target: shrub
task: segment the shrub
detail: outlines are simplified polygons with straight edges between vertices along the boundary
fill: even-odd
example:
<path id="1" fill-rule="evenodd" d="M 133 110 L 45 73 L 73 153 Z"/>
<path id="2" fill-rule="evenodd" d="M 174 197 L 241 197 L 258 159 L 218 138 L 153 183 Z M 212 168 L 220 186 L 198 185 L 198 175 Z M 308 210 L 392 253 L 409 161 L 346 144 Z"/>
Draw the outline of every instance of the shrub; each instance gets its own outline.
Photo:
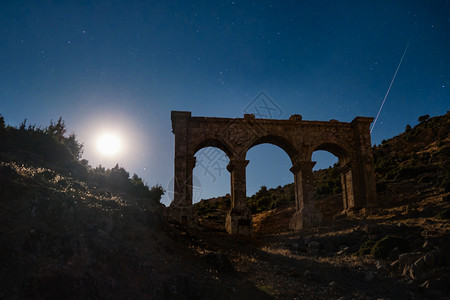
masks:
<path id="1" fill-rule="evenodd" d="M 430 115 L 429 114 L 425 114 L 427 115 L 420 116 L 418 119 L 419 122 L 421 123 L 427 121 L 430 117 Z"/>
<path id="2" fill-rule="evenodd" d="M 154 186 L 149 190 L 149 194 L 151 202 L 155 204 L 159 204 L 162 196 L 163 195 L 165 194 L 165 190 L 164 189 L 161 185 L 158 184 Z"/>
<path id="3" fill-rule="evenodd" d="M 360 247 L 356 254 L 359 256 L 366 255 L 370 254 L 371 251 L 376 242 L 376 241 L 371 239 L 366 241 L 365 241 Z"/>
<path id="4" fill-rule="evenodd" d="M 401 252 L 405 252 L 409 250 L 409 244 L 408 240 L 405 239 L 400 237 L 391 235 L 388 235 L 383 238 L 375 243 L 370 251 L 370 254 L 374 256 L 376 258 L 385 258 L 391 250 L 392 250 L 397 247 L 398 247 Z"/>
<path id="5" fill-rule="evenodd" d="M 72 133 L 68 138 L 64 138 L 64 143 L 69 149 L 71 153 L 74 157 L 77 160 L 81 159 L 81 157 L 83 153 L 83 144 L 78 142 L 76 139 L 76 135 Z"/>

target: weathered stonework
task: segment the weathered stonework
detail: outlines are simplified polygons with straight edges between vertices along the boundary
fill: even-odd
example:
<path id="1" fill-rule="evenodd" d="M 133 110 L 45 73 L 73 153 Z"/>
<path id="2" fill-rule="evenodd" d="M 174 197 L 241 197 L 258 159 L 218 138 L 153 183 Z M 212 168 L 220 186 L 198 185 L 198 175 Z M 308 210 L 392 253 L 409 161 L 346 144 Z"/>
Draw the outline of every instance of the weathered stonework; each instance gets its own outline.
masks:
<path id="1" fill-rule="evenodd" d="M 322 215 L 315 207 L 312 169 L 315 163 L 311 161 L 312 153 L 317 150 L 326 150 L 337 156 L 341 166 L 341 181 L 343 193 L 343 207 L 346 212 L 377 206 L 373 159 L 369 127 L 374 118 L 357 117 L 350 123 L 335 121 L 303 121 L 301 115 L 293 115 L 287 120 L 256 119 L 254 115 L 248 113 L 242 118 L 224 118 L 192 117 L 190 112 L 171 111 L 172 127 L 175 137 L 175 166 L 174 199 L 169 208 L 169 218 L 187 226 L 195 226 L 197 221 L 195 212 L 192 208 L 192 176 L 195 163 L 195 153 L 205 147 L 216 147 L 224 151 L 230 160 L 227 168 L 231 176 L 231 209 L 226 218 L 226 229 L 228 233 L 250 235 L 252 226 L 252 216 L 246 204 L 246 179 L 245 170 L 247 165 L 246 154 L 249 149 L 259 144 L 270 143 L 278 146 L 284 150 L 290 158 L 293 166 L 290 170 L 294 174 L 296 211 L 290 222 L 290 229 L 297 230 L 317 226 L 321 223 Z"/>

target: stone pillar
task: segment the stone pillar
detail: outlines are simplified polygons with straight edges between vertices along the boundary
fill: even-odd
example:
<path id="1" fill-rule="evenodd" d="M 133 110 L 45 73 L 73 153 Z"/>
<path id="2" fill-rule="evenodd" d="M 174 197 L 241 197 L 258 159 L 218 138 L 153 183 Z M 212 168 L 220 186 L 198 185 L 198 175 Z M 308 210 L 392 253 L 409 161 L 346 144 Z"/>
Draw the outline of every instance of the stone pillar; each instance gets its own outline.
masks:
<path id="1" fill-rule="evenodd" d="M 196 224 L 197 220 L 192 204 L 192 184 L 193 170 L 196 160 L 194 156 L 188 154 L 188 125 L 191 114 L 190 112 L 172 112 L 171 116 L 173 133 L 175 134 L 174 186 L 174 198 L 169 208 L 169 219 L 184 226 L 193 226 Z"/>
<path id="2" fill-rule="evenodd" d="M 235 234 L 250 235 L 252 230 L 252 217 L 250 209 L 247 206 L 246 199 L 247 201 L 246 192 L 246 178 L 245 171 L 249 161 L 242 159 L 235 159 L 231 158 L 227 169 L 230 173 L 231 177 L 231 208 L 226 218 L 226 222 L 225 226 L 228 233 L 231 234 Z"/>
<path id="3" fill-rule="evenodd" d="M 362 205 L 361 201 L 361 197 L 360 190 L 358 187 L 360 184 L 358 175 L 358 170 L 356 162 L 349 162 L 340 168 L 339 170 L 341 174 L 341 180 L 343 203 L 343 208 L 345 212 L 348 212 L 360 209 Z"/>
<path id="4" fill-rule="evenodd" d="M 302 162 L 297 162 L 290 170 L 294 175 L 295 197 L 296 212 L 292 217 L 289 224 L 290 229 L 295 230 L 300 230 L 307 228 L 318 226 L 322 220 L 322 215 L 315 206 L 313 179 L 312 170 L 316 162 L 306 161 Z"/>
<path id="5" fill-rule="evenodd" d="M 343 206 L 343 210 L 342 213 L 344 213 L 347 211 L 348 205 L 348 197 L 346 189 L 346 178 L 344 173 L 341 173 L 340 175 L 342 191 Z"/>
<path id="6" fill-rule="evenodd" d="M 374 118 L 361 117 L 357 117 L 351 122 L 353 129 L 357 156 L 356 158 L 358 178 L 360 178 L 358 187 L 361 200 L 361 207 L 365 207 L 369 208 L 378 206 L 376 191 L 375 175 L 374 168 L 373 149 L 372 149 L 370 133 L 370 125 Z"/>

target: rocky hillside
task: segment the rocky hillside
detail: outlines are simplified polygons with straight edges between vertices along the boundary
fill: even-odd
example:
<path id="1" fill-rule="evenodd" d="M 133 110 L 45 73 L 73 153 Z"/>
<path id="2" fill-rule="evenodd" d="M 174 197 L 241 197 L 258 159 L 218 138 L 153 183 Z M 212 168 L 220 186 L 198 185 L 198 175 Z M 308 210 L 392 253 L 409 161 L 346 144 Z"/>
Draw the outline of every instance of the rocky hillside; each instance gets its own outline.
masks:
<path id="1" fill-rule="evenodd" d="M 450 112 L 442 116 L 433 117 L 423 116 L 418 119 L 420 123 L 413 128 L 407 126 L 405 132 L 374 147 L 374 153 L 378 195 L 382 207 L 374 211 L 367 212 L 363 210 L 353 216 L 341 215 L 342 203 L 337 172 L 334 167 L 314 173 L 318 206 L 324 217 L 321 227 L 297 233 L 288 232 L 288 222 L 294 211 L 292 200 L 287 201 L 291 185 L 271 189 L 263 188 L 247 200 L 253 211 L 254 231 L 263 252 L 281 258 L 265 266 L 264 254 L 256 255 L 254 271 L 260 274 L 266 272 L 266 276 L 261 276 L 270 294 L 277 298 L 300 296 L 307 298 L 405 298 L 448 299 L 450 276 L 450 197 L 448 184 L 450 165 Z M 300 280 L 310 287 L 318 285 L 323 287 L 323 292 L 316 294 L 299 294 L 296 288 L 290 289 L 290 285 L 298 287 Z M 226 209 L 213 210 L 200 210 L 200 216 L 206 214 L 223 223 L 223 217 L 226 213 Z M 296 266 L 290 269 L 283 263 L 283 259 Z M 196 205 L 200 207 L 208 206 L 208 200 Z M 276 274 L 270 274 L 269 267 L 277 268 Z M 219 199 L 215 199 L 215 207 L 221 206 Z M 202 222 L 205 227 L 212 226 L 210 222 Z M 222 224 L 215 229 L 223 228 Z M 331 269 L 323 268 L 328 265 Z M 333 273 L 337 269 L 341 271 Z"/>
<path id="2" fill-rule="evenodd" d="M 177 242 L 182 234 L 175 229 L 164 226 L 164 206 L 158 203 L 164 191 L 159 185 L 150 188 L 136 175 L 130 177 L 129 173 L 119 165 L 109 170 L 101 166 L 93 168 L 81 159 L 82 145 L 77 142 L 74 135 L 66 136 L 64 122 L 60 120 L 43 129 L 32 126 L 26 126 L 25 121 L 17 128 L 5 125 L 0 115 L 0 299 L 191 299 L 206 296 L 212 297 L 217 293 L 229 295 L 225 285 L 212 277 L 205 257 L 196 255 L 186 244 Z M 258 290 L 250 285 L 236 283 L 245 291 L 258 295 Z M 215 262 L 214 256 L 208 260 Z"/>

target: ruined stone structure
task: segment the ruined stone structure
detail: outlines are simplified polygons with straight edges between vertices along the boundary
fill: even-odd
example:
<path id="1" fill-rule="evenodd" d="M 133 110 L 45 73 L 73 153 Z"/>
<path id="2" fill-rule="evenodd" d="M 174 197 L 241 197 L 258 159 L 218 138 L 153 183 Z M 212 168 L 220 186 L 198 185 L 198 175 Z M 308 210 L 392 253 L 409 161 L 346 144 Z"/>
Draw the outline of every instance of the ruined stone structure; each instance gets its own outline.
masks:
<path id="1" fill-rule="evenodd" d="M 173 132 L 175 136 L 175 166 L 174 199 L 169 208 L 170 218 L 186 226 L 196 225 L 197 219 L 192 204 L 192 175 L 196 160 L 194 156 L 196 152 L 205 147 L 216 147 L 224 151 L 230 160 L 227 168 L 231 175 L 231 208 L 226 219 L 226 231 L 231 234 L 250 234 L 252 226 L 252 215 L 246 204 L 246 167 L 249 161 L 245 159 L 247 151 L 254 146 L 264 143 L 276 144 L 287 153 L 293 163 L 290 171 L 294 174 L 296 213 L 291 217 L 290 228 L 294 230 L 320 225 L 322 216 L 315 206 L 312 169 L 315 163 L 310 160 L 315 150 L 327 150 L 338 157 L 340 165 L 344 211 L 348 212 L 365 207 L 375 207 L 377 203 L 373 159 L 369 127 L 374 118 L 357 117 L 350 123 L 335 121 L 303 121 L 301 115 L 292 115 L 288 120 L 256 119 L 254 115 L 248 113 L 242 118 L 191 117 L 191 112 L 172 111 L 171 116 Z"/>

